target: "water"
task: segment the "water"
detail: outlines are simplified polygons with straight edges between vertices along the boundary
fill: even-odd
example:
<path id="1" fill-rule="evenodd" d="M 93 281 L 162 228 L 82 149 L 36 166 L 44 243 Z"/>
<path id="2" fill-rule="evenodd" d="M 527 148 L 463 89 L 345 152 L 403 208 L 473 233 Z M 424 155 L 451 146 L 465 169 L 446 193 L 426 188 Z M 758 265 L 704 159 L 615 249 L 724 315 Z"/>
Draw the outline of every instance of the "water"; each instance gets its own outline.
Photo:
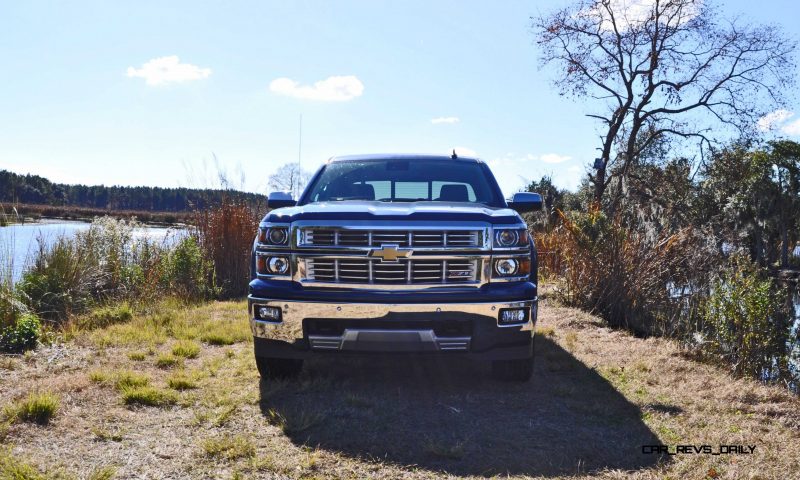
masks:
<path id="1" fill-rule="evenodd" d="M 89 229 L 90 223 L 77 221 L 67 221 L 63 220 L 53 221 L 44 220 L 36 223 L 14 224 L 0 228 L 0 262 L 4 263 L 0 267 L 5 269 L 10 258 L 12 270 L 12 281 L 15 282 L 19 280 L 26 265 L 37 248 L 37 242 L 39 238 L 49 243 L 62 236 L 71 236 L 78 232 Z M 144 226 L 133 230 L 134 238 L 147 238 L 157 241 L 164 239 L 180 230 L 172 228 Z"/>

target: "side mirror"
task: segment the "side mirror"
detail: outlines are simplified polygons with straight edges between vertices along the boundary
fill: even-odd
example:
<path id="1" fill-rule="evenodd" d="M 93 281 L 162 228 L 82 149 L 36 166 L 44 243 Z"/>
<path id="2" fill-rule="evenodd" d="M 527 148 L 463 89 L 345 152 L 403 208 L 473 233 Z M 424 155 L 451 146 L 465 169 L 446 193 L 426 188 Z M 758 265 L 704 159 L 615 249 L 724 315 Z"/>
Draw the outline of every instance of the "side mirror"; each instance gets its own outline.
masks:
<path id="1" fill-rule="evenodd" d="M 524 213 L 541 210 L 543 205 L 542 197 L 539 193 L 523 192 L 519 192 L 514 194 L 511 200 L 507 202 L 509 208 L 513 209 L 520 213 Z"/>
<path id="2" fill-rule="evenodd" d="M 295 206 L 297 202 L 294 200 L 289 192 L 272 192 L 268 194 L 267 204 L 267 208 L 272 209 Z"/>

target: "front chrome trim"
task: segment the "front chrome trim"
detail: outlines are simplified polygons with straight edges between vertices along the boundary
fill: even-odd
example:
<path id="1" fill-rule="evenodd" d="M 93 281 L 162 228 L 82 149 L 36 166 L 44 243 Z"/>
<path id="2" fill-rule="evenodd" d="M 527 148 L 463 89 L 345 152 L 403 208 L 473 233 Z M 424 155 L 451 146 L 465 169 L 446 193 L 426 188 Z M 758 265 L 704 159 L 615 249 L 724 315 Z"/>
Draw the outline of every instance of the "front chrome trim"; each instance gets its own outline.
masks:
<path id="1" fill-rule="evenodd" d="M 499 328 L 514 328 L 532 332 L 537 316 L 537 299 L 507 302 L 454 303 L 438 304 L 402 304 L 380 303 L 338 303 L 303 301 L 286 301 L 248 296 L 251 330 L 255 337 L 288 341 L 304 340 L 303 321 L 308 318 L 319 319 L 379 320 L 391 314 L 429 314 L 434 321 L 437 315 L 449 314 L 477 315 L 485 318 Z M 506 308 L 530 308 L 529 321 L 520 324 L 502 325 L 498 322 L 499 310 Z M 258 306 L 269 306 L 281 309 L 282 322 L 273 322 L 254 318 L 254 309 Z"/>

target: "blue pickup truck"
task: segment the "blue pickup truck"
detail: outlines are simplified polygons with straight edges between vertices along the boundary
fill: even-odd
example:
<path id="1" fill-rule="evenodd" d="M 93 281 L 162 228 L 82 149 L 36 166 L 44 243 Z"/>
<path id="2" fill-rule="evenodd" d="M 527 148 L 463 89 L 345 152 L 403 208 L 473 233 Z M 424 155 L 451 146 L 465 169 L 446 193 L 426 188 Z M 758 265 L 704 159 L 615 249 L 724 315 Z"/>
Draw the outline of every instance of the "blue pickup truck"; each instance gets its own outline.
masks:
<path id="1" fill-rule="evenodd" d="M 537 257 L 534 243 L 519 213 L 541 209 L 542 197 L 535 193 L 517 193 L 507 202 L 487 165 L 478 159 L 453 156 L 407 155 L 392 154 L 333 157 L 318 170 L 297 202 L 281 191 L 268 196 L 269 213 L 261 221 L 253 247 L 248 302 L 257 365 L 262 378 L 286 377 L 298 374 L 306 357 L 328 355 L 392 353 L 408 354 L 465 355 L 491 361 L 493 375 L 505 380 L 528 381 L 533 371 L 533 332 L 537 317 Z"/>

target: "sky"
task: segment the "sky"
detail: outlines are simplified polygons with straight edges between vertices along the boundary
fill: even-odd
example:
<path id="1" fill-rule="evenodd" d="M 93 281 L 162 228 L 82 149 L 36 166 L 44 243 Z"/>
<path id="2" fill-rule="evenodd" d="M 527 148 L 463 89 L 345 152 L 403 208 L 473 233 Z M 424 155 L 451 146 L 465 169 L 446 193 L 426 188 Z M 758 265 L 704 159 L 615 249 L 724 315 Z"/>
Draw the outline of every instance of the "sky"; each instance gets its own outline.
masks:
<path id="1" fill-rule="evenodd" d="M 508 195 L 529 181 L 550 174 L 561 188 L 576 188 L 599 147 L 597 123 L 584 115 L 593 111 L 589 103 L 559 96 L 552 84 L 554 71 L 540 68 L 530 18 L 568 4 L 566 0 L 513 1 L 413 0 L 205 2 L 198 1 L 54 2 L 0 0 L 0 169 L 37 174 L 64 183 L 203 187 L 216 185 L 216 172 L 225 171 L 236 187 L 265 193 L 268 176 L 284 164 L 300 160 L 304 169 L 313 171 L 332 155 L 388 152 L 447 153 L 454 149 L 465 154 L 473 153 L 488 163 Z M 760 23 L 782 22 L 787 34 L 800 37 L 794 2 L 733 0 L 720 4 L 723 12 Z M 800 140 L 800 101 L 762 121 L 777 135 Z"/>

